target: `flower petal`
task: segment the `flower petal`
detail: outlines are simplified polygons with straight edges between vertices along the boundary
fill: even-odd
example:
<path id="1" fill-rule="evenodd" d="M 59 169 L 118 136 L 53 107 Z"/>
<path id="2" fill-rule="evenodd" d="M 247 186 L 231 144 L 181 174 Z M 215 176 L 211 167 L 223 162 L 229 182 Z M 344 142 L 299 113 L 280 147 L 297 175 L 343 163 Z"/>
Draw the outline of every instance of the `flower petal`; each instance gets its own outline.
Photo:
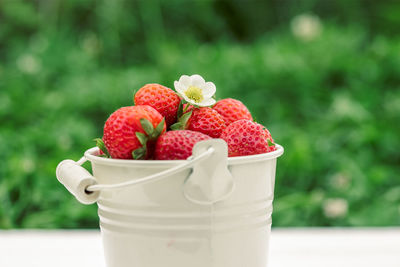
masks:
<path id="1" fill-rule="evenodd" d="M 207 98 L 209 99 L 206 99 L 199 103 L 194 104 L 201 107 L 208 107 L 214 105 L 216 102 L 216 100 L 212 98 Z"/>
<path id="2" fill-rule="evenodd" d="M 191 77 L 190 77 L 187 75 L 182 75 L 179 80 L 179 83 L 183 84 L 185 87 L 189 87 L 192 83 L 191 82 Z"/>
<path id="3" fill-rule="evenodd" d="M 185 90 L 187 89 L 183 84 L 177 81 L 175 81 L 174 84 L 175 89 L 178 93 L 179 94 L 183 95 Z"/>
<path id="4" fill-rule="evenodd" d="M 206 82 L 204 86 L 202 88 L 204 98 L 210 98 L 214 95 L 216 91 L 216 87 L 214 83 L 210 82 Z"/>
<path id="5" fill-rule="evenodd" d="M 190 77 L 191 79 L 191 84 L 194 86 L 199 87 L 203 87 L 205 83 L 205 80 L 200 76 L 201 75 L 195 74 Z"/>

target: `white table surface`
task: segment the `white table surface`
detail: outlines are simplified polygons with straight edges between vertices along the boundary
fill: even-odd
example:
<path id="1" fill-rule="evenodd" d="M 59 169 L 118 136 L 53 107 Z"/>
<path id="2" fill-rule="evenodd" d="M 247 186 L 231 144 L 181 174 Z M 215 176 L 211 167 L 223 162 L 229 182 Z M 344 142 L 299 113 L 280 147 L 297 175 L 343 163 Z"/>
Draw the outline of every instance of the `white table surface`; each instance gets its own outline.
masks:
<path id="1" fill-rule="evenodd" d="M 311 228 L 293 228 L 291 229 L 273 229 L 270 244 L 269 267 L 362 267 L 400 267 L 400 228 L 345 229 Z M 74 230 L 70 231 L 45 231 L 29 230 L 13 231 L 0 231 L 0 267 L 7 267 L 105 267 L 103 259 L 102 245 L 99 231 Z"/>

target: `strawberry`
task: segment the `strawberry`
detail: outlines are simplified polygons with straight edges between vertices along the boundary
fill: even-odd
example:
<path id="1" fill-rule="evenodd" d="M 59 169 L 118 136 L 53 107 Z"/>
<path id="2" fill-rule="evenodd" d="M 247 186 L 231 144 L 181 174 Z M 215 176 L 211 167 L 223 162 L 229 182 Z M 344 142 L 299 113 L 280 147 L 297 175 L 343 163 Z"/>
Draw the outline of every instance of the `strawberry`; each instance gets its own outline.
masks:
<path id="1" fill-rule="evenodd" d="M 251 114 L 245 105 L 240 101 L 235 99 L 229 98 L 225 99 L 223 99 L 218 101 L 214 106 L 213 109 L 217 111 L 223 117 L 225 122 L 227 126 L 233 122 L 242 119 L 253 120 Z"/>
<path id="2" fill-rule="evenodd" d="M 274 142 L 269 131 L 263 126 L 255 122 L 248 120 L 239 120 L 232 123 L 228 126 L 226 128 L 221 135 L 221 139 L 225 140 L 228 145 L 228 151 L 229 157 L 242 156 L 258 154 L 270 152 L 276 150 Z"/>
<path id="3" fill-rule="evenodd" d="M 99 147 L 105 154 L 117 159 L 141 159 L 150 158 L 152 155 L 152 148 L 158 136 L 166 130 L 164 119 L 160 113 L 152 107 L 145 105 L 133 106 L 123 107 L 114 112 L 107 120 L 104 126 L 104 133 L 103 137 L 104 145 L 102 146 L 101 142 L 98 138 Z"/>
<path id="4" fill-rule="evenodd" d="M 182 130 L 187 129 L 189 130 L 201 132 L 210 136 L 210 137 L 217 138 L 219 137 L 225 127 L 225 123 L 221 115 L 217 112 L 211 108 L 207 107 L 198 108 L 193 106 L 189 104 L 183 104 L 183 102 L 179 105 L 178 114 L 178 122 L 170 126 L 172 130 Z"/>
<path id="5" fill-rule="evenodd" d="M 202 134 L 203 133 L 187 130 L 177 130 L 175 131 L 169 131 L 159 137 L 156 144 L 155 153 L 155 159 L 160 160 L 173 160 L 186 159 L 192 155 L 192 149 L 195 144 L 200 141 L 205 140 L 212 139 L 208 135 Z"/>
<path id="6" fill-rule="evenodd" d="M 207 107 L 203 107 L 201 108 L 197 108 L 193 109 L 192 114 L 187 123 L 187 129 L 200 132 L 208 135 L 214 138 L 219 138 L 223 130 L 225 129 L 226 125 L 222 116 L 216 111 L 211 108 Z"/>
<path id="7" fill-rule="evenodd" d="M 139 89 L 136 93 L 134 97 L 134 101 L 136 105 L 148 105 L 152 107 L 158 111 L 161 115 L 165 117 L 166 122 L 167 126 L 171 125 L 176 121 L 177 117 L 177 113 L 180 101 L 179 96 L 171 89 L 166 87 L 159 84 L 147 84 Z"/>

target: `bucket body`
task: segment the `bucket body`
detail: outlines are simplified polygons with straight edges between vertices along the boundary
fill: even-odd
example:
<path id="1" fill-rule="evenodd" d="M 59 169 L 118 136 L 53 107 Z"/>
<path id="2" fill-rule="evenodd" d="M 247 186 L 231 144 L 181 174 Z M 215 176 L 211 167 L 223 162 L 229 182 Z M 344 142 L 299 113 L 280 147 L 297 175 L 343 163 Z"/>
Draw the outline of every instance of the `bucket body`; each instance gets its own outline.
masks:
<path id="1" fill-rule="evenodd" d="M 157 267 L 161 266 L 186 267 L 267 267 L 267 262 L 275 178 L 276 160 L 283 152 L 283 147 L 277 146 L 277 151 L 265 154 L 228 159 L 228 168 L 232 175 L 235 186 L 228 198 L 212 204 L 198 204 L 186 199 L 182 188 L 190 173 L 189 169 L 180 172 L 168 178 L 140 185 L 113 190 L 101 191 L 98 202 L 98 211 L 107 267 Z M 98 157 L 88 150 L 84 155 L 92 164 L 93 175 L 100 184 L 115 184 L 152 175 L 178 165 L 185 161 L 139 161 L 111 160 Z"/>

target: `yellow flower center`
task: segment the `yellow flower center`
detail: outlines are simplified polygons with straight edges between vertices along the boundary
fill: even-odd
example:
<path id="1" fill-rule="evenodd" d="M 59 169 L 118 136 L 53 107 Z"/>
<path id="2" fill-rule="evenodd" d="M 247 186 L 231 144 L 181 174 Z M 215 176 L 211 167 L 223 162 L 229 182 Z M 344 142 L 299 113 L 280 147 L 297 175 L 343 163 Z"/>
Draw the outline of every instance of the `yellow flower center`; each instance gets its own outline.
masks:
<path id="1" fill-rule="evenodd" d="M 195 86 L 189 86 L 189 88 L 184 92 L 187 97 L 197 103 L 199 103 L 204 99 L 202 89 L 199 88 Z"/>

